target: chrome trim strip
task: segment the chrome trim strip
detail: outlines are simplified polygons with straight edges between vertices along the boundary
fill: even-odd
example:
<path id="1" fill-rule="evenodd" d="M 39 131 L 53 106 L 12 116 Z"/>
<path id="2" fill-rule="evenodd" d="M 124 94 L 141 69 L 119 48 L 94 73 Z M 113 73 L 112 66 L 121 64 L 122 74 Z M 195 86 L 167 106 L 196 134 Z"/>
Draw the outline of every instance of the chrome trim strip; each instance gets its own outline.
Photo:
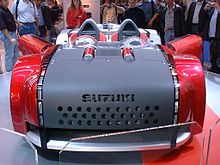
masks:
<path id="1" fill-rule="evenodd" d="M 175 103 L 174 104 L 174 122 L 172 123 L 177 124 L 178 122 L 178 117 L 179 107 L 179 103 L 180 99 L 179 101 L 180 95 L 180 84 L 178 78 L 177 73 L 174 67 L 170 64 L 169 67 L 171 73 L 172 79 L 173 77 L 174 89 L 174 93 L 175 91 L 174 96 L 175 101 L 174 99 Z"/>
<path id="2" fill-rule="evenodd" d="M 38 106 L 39 114 L 42 114 L 43 110 L 42 103 L 41 101 L 38 101 Z"/>
<path id="3" fill-rule="evenodd" d="M 138 143 L 93 143 L 73 142 L 69 143 L 69 141 L 50 140 L 47 144 L 47 148 L 50 149 L 57 150 L 72 151 L 91 152 L 114 152 L 133 151 L 140 151 L 153 150 L 170 149 L 171 147 L 170 143 L 154 143 L 156 144 Z M 30 132 L 30 130 L 27 134 L 27 138 L 33 143 L 38 146 L 41 147 L 41 143 L 39 134 L 35 132 Z M 187 132 L 184 133 L 177 137 L 176 143 L 176 147 L 178 147 L 182 145 L 190 139 L 191 133 Z"/>
<path id="4" fill-rule="evenodd" d="M 177 101 L 175 101 L 175 113 L 178 113 L 179 102 Z"/>
<path id="5" fill-rule="evenodd" d="M 18 132 L 13 131 L 5 128 L 0 128 L 1 130 L 14 134 L 18 136 L 25 137 L 25 135 Z"/>
<path id="6" fill-rule="evenodd" d="M 178 115 L 176 113 L 174 116 L 174 123 L 177 123 L 178 121 Z"/>

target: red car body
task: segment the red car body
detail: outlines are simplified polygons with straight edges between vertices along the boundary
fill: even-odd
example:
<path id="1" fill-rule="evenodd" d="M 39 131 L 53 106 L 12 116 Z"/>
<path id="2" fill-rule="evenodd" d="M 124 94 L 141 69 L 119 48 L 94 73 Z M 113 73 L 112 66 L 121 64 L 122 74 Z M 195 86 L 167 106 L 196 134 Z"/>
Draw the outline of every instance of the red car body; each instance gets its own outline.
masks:
<path id="1" fill-rule="evenodd" d="M 37 95 L 39 79 L 47 71 L 46 67 L 53 55 L 58 49 L 57 45 L 47 43 L 34 36 L 26 35 L 19 38 L 19 48 L 23 55 L 19 57 L 12 73 L 10 93 L 10 103 L 11 113 L 14 129 L 14 130 L 26 135 L 32 126 L 40 128 L 39 118 L 40 118 L 38 107 L 38 95 Z M 203 126 L 205 111 L 205 82 L 203 70 L 200 61 L 202 50 L 202 40 L 199 36 L 193 35 L 189 35 L 178 39 L 167 44 L 158 46 L 163 53 L 167 55 L 169 62 L 173 69 L 173 75 L 175 75 L 178 81 L 179 96 L 177 120 L 176 124 L 189 122 L 195 122 L 202 128 Z M 72 41 L 77 37 L 77 33 L 72 33 Z M 99 40 L 105 40 L 103 33 Z M 147 40 L 145 33 L 144 35 L 145 40 Z M 201 133 L 202 129 L 199 130 Z"/>

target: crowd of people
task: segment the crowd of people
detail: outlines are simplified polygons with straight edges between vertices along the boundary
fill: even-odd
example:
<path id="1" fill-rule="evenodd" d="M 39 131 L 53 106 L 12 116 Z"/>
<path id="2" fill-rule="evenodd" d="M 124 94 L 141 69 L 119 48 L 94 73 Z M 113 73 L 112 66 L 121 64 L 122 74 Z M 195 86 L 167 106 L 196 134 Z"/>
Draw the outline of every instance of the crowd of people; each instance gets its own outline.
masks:
<path id="1" fill-rule="evenodd" d="M 122 0 L 118 1 L 110 0 L 105 0 L 100 7 L 101 23 L 119 23 L 128 18 L 134 21 L 139 28 L 148 28 L 157 30 L 157 31 L 161 38 L 162 44 L 169 42 L 169 41 L 187 34 L 193 34 L 200 35 L 205 40 L 210 41 L 211 63 L 211 71 L 218 73 L 220 73 L 220 0 L 213 0 L 209 1 L 203 0 L 196 0 L 192 2 L 188 9 L 182 0 Z M 0 39 L 4 42 L 6 71 L 11 71 L 18 56 L 18 52 L 16 28 L 20 36 L 27 34 L 34 34 L 44 38 L 48 37 L 52 43 L 55 39 L 59 32 L 58 27 L 59 23 L 62 22 L 62 15 L 63 11 L 62 6 L 57 4 L 56 0 L 14 0 L 11 11 L 7 8 L 8 4 L 8 0 L 0 0 Z M 71 4 L 67 10 L 66 17 L 67 28 L 79 28 L 88 17 L 88 16 L 82 5 L 81 0 L 71 0 Z"/>
<path id="2" fill-rule="evenodd" d="M 43 39 L 48 38 L 49 41 L 53 42 L 56 38 L 59 32 L 56 31 L 56 25 L 62 20 L 61 16 L 63 11 L 61 6 L 58 6 L 56 0 L 45 0 L 47 1 L 37 0 L 34 1 L 30 0 L 14 0 L 12 5 L 11 12 L 8 8 L 9 0 L 0 0 L 0 40 L 4 42 L 5 62 L 5 70 L 8 72 L 12 71 L 14 65 L 19 55 L 18 44 L 18 37 L 27 34 L 33 34 L 43 38 Z"/>

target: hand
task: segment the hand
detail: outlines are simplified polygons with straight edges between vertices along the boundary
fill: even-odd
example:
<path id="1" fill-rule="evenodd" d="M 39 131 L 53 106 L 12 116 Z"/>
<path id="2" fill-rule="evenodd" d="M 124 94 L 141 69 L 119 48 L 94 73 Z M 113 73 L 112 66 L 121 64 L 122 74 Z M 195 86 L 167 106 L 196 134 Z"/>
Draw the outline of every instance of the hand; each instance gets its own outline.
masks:
<path id="1" fill-rule="evenodd" d="M 111 3 L 113 7 L 117 7 L 118 6 L 114 3 Z"/>
<path id="2" fill-rule="evenodd" d="M 79 28 L 80 26 L 80 21 L 77 21 L 76 28 Z"/>
<path id="3" fill-rule="evenodd" d="M 211 2 L 208 2 L 204 8 L 204 10 L 209 10 L 212 6 Z"/>
<path id="4" fill-rule="evenodd" d="M 203 9 L 208 10 L 213 7 L 219 10 L 220 8 L 220 7 L 217 2 L 208 2 L 205 7 L 205 8 Z"/>
<path id="5" fill-rule="evenodd" d="M 212 5 L 213 7 L 219 10 L 220 10 L 220 7 L 218 3 L 217 2 L 213 2 Z"/>
<path id="6" fill-rule="evenodd" d="M 106 7 L 108 6 L 108 5 L 107 1 L 106 3 L 105 3 L 101 6 Z"/>
<path id="7" fill-rule="evenodd" d="M 17 42 L 16 39 L 12 38 L 11 37 L 10 41 L 14 46 Z"/>
<path id="8" fill-rule="evenodd" d="M 150 20 L 147 25 L 148 28 L 151 28 L 153 24 L 152 20 L 151 22 Z"/>
<path id="9" fill-rule="evenodd" d="M 23 26 L 23 24 L 19 22 L 18 21 L 18 26 Z"/>

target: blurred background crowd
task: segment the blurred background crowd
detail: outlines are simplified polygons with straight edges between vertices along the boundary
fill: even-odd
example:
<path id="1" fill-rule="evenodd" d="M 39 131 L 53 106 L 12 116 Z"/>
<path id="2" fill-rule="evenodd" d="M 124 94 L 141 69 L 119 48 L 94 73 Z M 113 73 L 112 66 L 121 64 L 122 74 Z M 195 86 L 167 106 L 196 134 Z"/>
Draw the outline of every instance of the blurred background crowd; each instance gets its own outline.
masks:
<path id="1" fill-rule="evenodd" d="M 155 29 L 161 38 L 162 44 L 187 34 L 193 34 L 200 35 L 205 40 L 209 41 L 211 46 L 211 69 L 213 72 L 220 73 L 220 4 L 220 0 L 212 0 L 208 1 L 204 0 L 197 0 L 193 1 L 189 0 L 100 0 L 100 23 L 114 23 L 119 24 L 124 20 L 129 18 L 133 20 L 139 28 Z M 62 29 L 69 28 L 67 29 L 79 28 L 84 21 L 92 16 L 91 13 L 86 12 L 82 4 L 81 0 L 69 0 L 71 1 L 66 12 L 63 15 L 63 2 L 54 0 L 14 0 L 9 11 L 7 7 L 9 3 L 8 0 L 0 0 L 0 40 L 4 41 L 6 71 L 11 71 L 18 55 L 17 50 L 17 33 L 19 37 L 25 34 L 34 34 L 51 42 L 55 42 L 57 36 Z"/>

